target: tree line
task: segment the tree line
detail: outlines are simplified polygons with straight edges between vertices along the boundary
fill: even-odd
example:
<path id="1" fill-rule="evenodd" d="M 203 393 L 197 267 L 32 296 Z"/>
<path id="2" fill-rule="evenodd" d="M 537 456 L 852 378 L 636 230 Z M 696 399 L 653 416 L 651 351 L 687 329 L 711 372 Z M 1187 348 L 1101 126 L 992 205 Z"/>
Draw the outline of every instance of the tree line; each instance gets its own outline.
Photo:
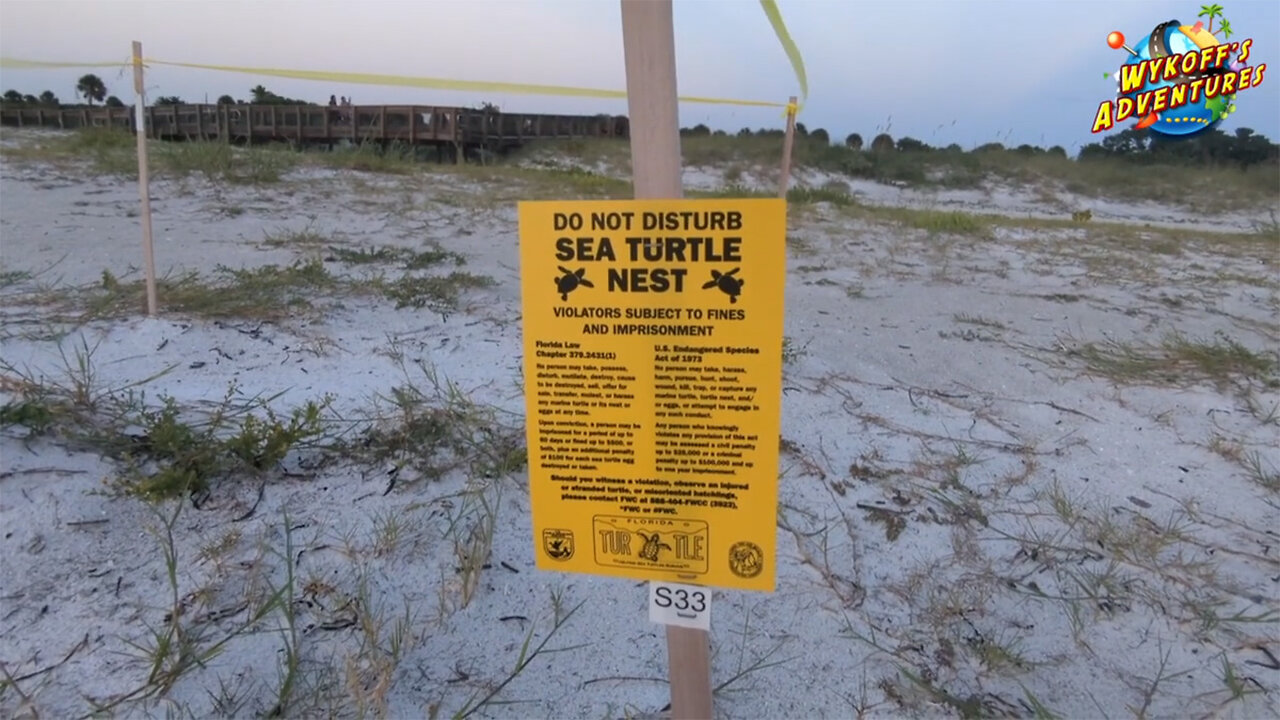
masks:
<path id="1" fill-rule="evenodd" d="M 105 82 L 95 74 L 86 74 L 79 79 L 75 88 L 77 98 L 83 98 L 86 103 L 64 103 L 50 90 L 45 90 L 39 95 L 24 94 L 14 89 L 6 90 L 0 98 L 7 105 L 30 107 L 44 107 L 53 108 L 94 106 L 95 101 L 109 107 L 123 107 L 124 103 L 114 95 L 109 95 Z"/>
<path id="2" fill-rule="evenodd" d="M 1147 130 L 1127 129 L 1105 138 L 1102 142 L 1088 144 L 1081 149 L 1080 156 L 1082 160 L 1102 158 L 1117 158 L 1136 163 L 1187 164 L 1221 166 L 1235 165 L 1245 169 L 1251 166 L 1280 164 L 1280 145 L 1249 128 L 1242 127 L 1229 134 L 1217 128 L 1185 139 L 1172 139 Z"/>
<path id="3" fill-rule="evenodd" d="M 1150 130 L 1127 129 L 1081 147 L 1075 159 L 1085 161 L 1107 158 L 1143 164 L 1166 164 L 1250 167 L 1263 164 L 1280 165 L 1280 145 L 1250 128 L 1241 127 L 1229 134 L 1218 128 L 1187 138 L 1170 138 Z M 935 147 L 907 135 L 896 140 L 886 132 L 875 134 L 868 147 L 859 133 L 850 133 L 844 140 L 843 147 L 854 152 L 868 149 L 872 153 L 913 153 L 934 155 L 963 154 L 967 152 L 957 144 Z M 989 142 L 967 151 L 974 154 L 1005 153 L 1027 156 L 1055 156 L 1067 160 L 1068 152 L 1060 144 L 1045 148 L 1028 144 L 1007 147 L 999 142 Z M 822 146 L 832 145 L 829 133 L 821 127 L 810 131 L 801 123 L 796 123 L 795 133 L 797 141 Z M 783 138 L 784 130 L 772 128 L 754 130 L 743 128 L 737 133 L 739 137 Z M 713 131 L 703 124 L 680 130 L 683 136 L 728 136 L 724 130 Z"/>
<path id="4" fill-rule="evenodd" d="M 14 89 L 6 90 L 0 98 L 5 105 L 24 107 L 63 108 L 95 107 L 95 102 L 107 107 L 124 107 L 125 103 L 114 95 L 110 95 L 106 84 L 98 75 L 90 73 L 83 76 L 76 83 L 76 99 L 83 98 L 83 103 L 64 103 L 50 90 L 45 90 L 38 95 L 24 94 Z M 277 95 L 260 84 L 249 90 L 249 100 L 238 100 L 230 95 L 221 95 L 216 102 L 220 105 L 241 105 L 249 103 L 261 105 L 295 105 L 316 106 L 314 102 Z M 188 103 L 178 96 L 159 96 L 154 101 L 154 105 L 180 105 Z"/>
<path id="5" fill-rule="evenodd" d="M 1085 161 L 1105 158 L 1137 163 L 1251 167 L 1265 164 L 1280 165 L 1280 145 L 1249 128 L 1238 128 L 1231 135 L 1216 128 L 1187 139 L 1168 138 L 1148 130 L 1127 129 L 1081 147 L 1076 159 Z M 873 153 L 908 153 L 957 154 L 966 152 L 957 144 L 936 148 L 909 136 L 895 140 L 886 131 L 873 136 L 868 148 Z M 292 105 L 317 106 L 314 102 L 278 95 L 260 84 L 250 89 L 248 101 L 223 94 L 215 101 L 220 105 Z M 123 107 L 124 103 L 114 95 L 109 95 L 105 81 L 92 72 L 78 79 L 75 95 L 91 107 L 97 102 L 109 107 Z M 84 104 L 65 104 L 49 89 L 36 96 L 9 89 L 0 98 L 5 105 L 49 108 L 84 107 Z M 1067 158 L 1068 152 L 1060 145 L 1044 148 L 1027 144 L 1007 148 L 997 141 L 973 148 L 972 154 L 1007 152 L 1027 156 L 1046 155 Z M 809 129 L 802 123 L 796 123 L 795 134 L 801 142 L 822 146 L 832 145 L 829 133 L 823 128 Z M 776 128 L 753 130 L 744 127 L 736 134 L 740 137 L 782 138 L 784 132 Z M 725 131 L 713 131 L 704 124 L 680 130 L 684 136 L 728 136 Z M 863 151 L 865 141 L 859 133 L 850 133 L 842 144 L 848 150 Z M 181 105 L 185 102 L 178 96 L 161 96 L 155 99 L 155 105 Z M 497 109 L 485 103 L 485 110 Z"/>

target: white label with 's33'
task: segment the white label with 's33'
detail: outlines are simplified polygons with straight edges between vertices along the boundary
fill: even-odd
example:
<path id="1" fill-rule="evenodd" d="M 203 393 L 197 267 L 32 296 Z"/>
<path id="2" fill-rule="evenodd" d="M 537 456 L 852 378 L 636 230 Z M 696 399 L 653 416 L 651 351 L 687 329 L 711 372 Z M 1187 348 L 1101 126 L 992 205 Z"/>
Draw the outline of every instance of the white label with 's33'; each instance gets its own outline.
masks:
<path id="1" fill-rule="evenodd" d="M 706 587 L 674 583 L 651 581 L 649 585 L 649 617 L 653 623 L 678 626 L 709 631 L 711 607 L 711 589 Z"/>

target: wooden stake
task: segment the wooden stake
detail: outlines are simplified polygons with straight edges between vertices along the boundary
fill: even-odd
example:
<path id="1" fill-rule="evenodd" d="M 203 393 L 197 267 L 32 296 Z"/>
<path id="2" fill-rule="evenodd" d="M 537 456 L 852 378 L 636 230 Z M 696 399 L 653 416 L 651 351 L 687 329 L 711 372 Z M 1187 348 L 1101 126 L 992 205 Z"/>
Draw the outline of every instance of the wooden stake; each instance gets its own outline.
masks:
<path id="1" fill-rule="evenodd" d="M 779 197 L 786 199 L 789 188 L 789 184 L 795 128 L 795 106 L 798 99 L 793 95 L 789 100 L 787 110 L 787 123 L 783 150 L 780 179 Z"/>
<path id="2" fill-rule="evenodd" d="M 671 0 L 620 0 L 621 7 L 634 191 L 635 199 L 677 199 L 682 197 L 681 152 L 679 133 L 672 6 Z M 675 720 L 711 720 L 713 709 L 710 676 L 710 642 L 706 631 L 666 625 L 671 699 L 671 717 Z"/>
<path id="3" fill-rule="evenodd" d="M 136 95 L 135 120 L 139 176 L 139 188 L 141 203 L 141 215 L 145 271 L 147 314 L 153 317 L 157 314 L 157 304 L 155 280 L 155 268 L 149 190 L 149 181 L 147 151 L 147 138 L 145 117 L 146 107 L 143 74 L 141 42 L 133 41 L 132 46 L 134 81 Z"/>

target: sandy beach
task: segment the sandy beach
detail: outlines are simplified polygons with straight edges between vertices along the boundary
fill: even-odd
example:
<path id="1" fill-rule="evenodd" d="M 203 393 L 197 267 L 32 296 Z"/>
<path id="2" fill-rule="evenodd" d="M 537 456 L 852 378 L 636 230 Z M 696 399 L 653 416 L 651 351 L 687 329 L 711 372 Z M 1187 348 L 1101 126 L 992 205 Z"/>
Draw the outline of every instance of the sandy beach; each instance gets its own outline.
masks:
<path id="1" fill-rule="evenodd" d="M 669 697 L 663 627 L 648 622 L 645 583 L 536 570 L 525 468 L 517 200 L 598 196 L 627 180 L 624 167 L 549 154 L 483 168 L 430 165 L 396 174 L 291 161 L 271 183 L 233 182 L 217 175 L 158 171 L 151 187 L 161 314 L 144 317 L 137 183 L 83 161 L 28 151 L 57 132 L 4 130 L 0 178 L 0 458 L 0 668 L 0 711 L 7 717 L 157 717 L 662 717 Z M 798 167 L 794 187 L 823 190 L 789 208 L 776 593 L 716 591 L 712 625 L 713 680 L 720 717 L 1276 717 L 1280 677 L 1280 238 L 1265 205 L 1212 215 L 1186 207 L 1098 198 L 995 180 L 976 189 L 904 188 Z M 775 188 L 769 169 L 688 164 L 687 189 Z M 176 458 L 205 482 L 192 494 L 163 498 Z"/>

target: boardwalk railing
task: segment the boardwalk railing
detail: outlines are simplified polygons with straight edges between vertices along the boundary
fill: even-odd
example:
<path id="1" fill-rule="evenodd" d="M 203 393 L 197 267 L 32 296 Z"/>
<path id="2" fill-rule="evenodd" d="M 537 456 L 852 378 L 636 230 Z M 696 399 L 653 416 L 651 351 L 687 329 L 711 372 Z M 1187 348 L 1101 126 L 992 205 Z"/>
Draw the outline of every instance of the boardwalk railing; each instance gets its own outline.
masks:
<path id="1" fill-rule="evenodd" d="M 461 149 L 480 148 L 498 152 L 538 139 L 610 137 L 629 138 L 629 126 L 626 116 L 583 116 L 504 113 L 466 108 L 411 105 L 386 105 L 378 106 L 210 105 L 157 105 L 146 108 L 147 137 L 165 140 L 215 140 L 247 144 L 284 141 L 299 144 L 335 144 L 343 141 L 443 145 Z M 73 128 L 112 127 L 134 131 L 133 107 L 48 108 L 0 105 L 0 125 Z"/>

